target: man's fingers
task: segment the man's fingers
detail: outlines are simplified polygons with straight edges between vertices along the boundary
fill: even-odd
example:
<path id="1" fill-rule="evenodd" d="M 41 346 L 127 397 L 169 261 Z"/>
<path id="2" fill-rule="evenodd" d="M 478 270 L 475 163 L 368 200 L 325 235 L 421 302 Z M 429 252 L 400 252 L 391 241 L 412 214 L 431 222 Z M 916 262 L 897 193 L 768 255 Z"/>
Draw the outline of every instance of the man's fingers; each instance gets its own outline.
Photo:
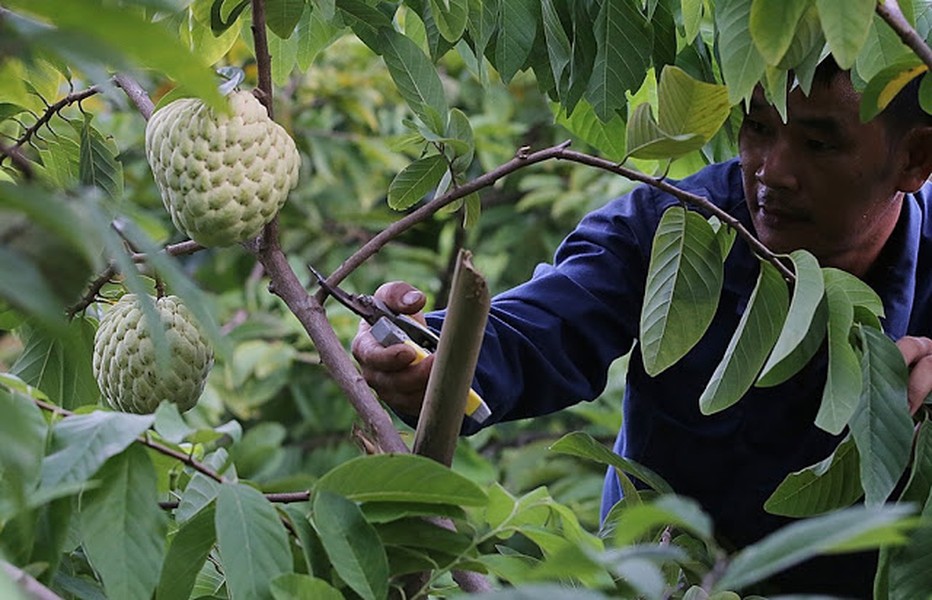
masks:
<path id="1" fill-rule="evenodd" d="M 932 339 L 925 337 L 906 336 L 896 342 L 909 369 L 908 398 L 911 413 L 915 413 L 922 404 L 927 396 L 932 392 Z"/>
<path id="2" fill-rule="evenodd" d="M 385 283 L 376 290 L 375 296 L 383 301 L 391 308 L 397 312 L 405 314 L 414 315 L 423 309 L 426 302 L 426 296 L 418 289 L 405 282 L 399 281 Z M 418 319 L 423 321 L 423 318 Z"/>
<path id="3" fill-rule="evenodd" d="M 369 332 L 370 326 L 361 320 L 358 332 L 352 343 L 352 352 L 357 361 L 367 370 L 395 372 L 399 371 L 409 366 L 411 362 L 415 360 L 416 354 L 415 350 L 406 344 L 396 344 L 386 347 L 381 345 Z"/>
<path id="4" fill-rule="evenodd" d="M 932 339 L 924 337 L 906 336 L 895 342 L 903 355 L 908 367 L 912 367 L 914 363 L 925 356 L 932 355 Z"/>
<path id="5" fill-rule="evenodd" d="M 908 394 L 910 409 L 910 413 L 915 413 L 932 391 L 932 355 L 926 355 L 915 362 L 910 372 L 908 388 Z"/>

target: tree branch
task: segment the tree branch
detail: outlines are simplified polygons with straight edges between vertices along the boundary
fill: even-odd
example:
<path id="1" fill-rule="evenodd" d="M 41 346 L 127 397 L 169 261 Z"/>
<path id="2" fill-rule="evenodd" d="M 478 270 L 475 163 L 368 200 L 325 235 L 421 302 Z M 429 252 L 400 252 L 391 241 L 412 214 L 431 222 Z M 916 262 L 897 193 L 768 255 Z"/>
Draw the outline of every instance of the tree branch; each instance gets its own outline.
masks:
<path id="1" fill-rule="evenodd" d="M 270 118 L 274 118 L 271 73 L 271 60 L 269 52 L 266 29 L 265 0 L 252 0 L 252 23 L 251 28 L 253 33 L 254 47 L 257 62 L 258 80 L 258 88 L 261 92 L 259 99 L 265 106 Z"/>
<path id="2" fill-rule="evenodd" d="M 534 164 L 553 159 L 565 160 L 598 168 L 657 188 L 718 218 L 737 232 L 760 257 L 774 265 L 787 280 L 794 280 L 794 275 L 779 259 L 736 219 L 701 196 L 684 191 L 665 181 L 623 166 L 615 162 L 568 149 L 570 142 L 563 143 L 531 153 L 525 148 L 520 149 L 513 159 L 431 201 L 396 221 L 376 235 L 344 261 L 327 279 L 328 284 L 337 285 L 358 267 L 378 252 L 390 241 L 417 224 L 426 220 L 442 208 L 455 201 L 481 189 L 492 185 L 504 177 L 518 170 Z M 326 298 L 326 291 L 321 288 L 316 297 L 320 303 Z"/>
<path id="3" fill-rule="evenodd" d="M 126 94 L 146 121 L 150 119 L 155 109 L 154 104 L 145 90 L 133 77 L 123 73 L 119 73 L 113 77 L 114 81 Z"/>
<path id="4" fill-rule="evenodd" d="M 910 24 L 902 13 L 897 0 L 880 0 L 876 7 L 876 12 L 899 36 L 903 42 L 907 46 L 932 70 L 932 49 Z"/>
<path id="5" fill-rule="evenodd" d="M 471 255 L 466 251 L 460 251 L 451 288 L 448 311 L 431 371 L 415 435 L 414 452 L 450 467 L 462 423 L 467 397 L 470 391 L 490 306 L 487 284 L 471 263 Z"/>
<path id="6" fill-rule="evenodd" d="M 69 94 L 53 104 L 49 105 L 43 113 L 32 126 L 28 127 L 12 146 L 0 148 L 0 165 L 8 157 L 10 157 L 32 138 L 42 126 L 50 122 L 51 119 L 63 109 L 71 104 L 78 103 L 87 98 L 100 92 L 100 86 L 93 86 L 82 91 Z"/>
<path id="7" fill-rule="evenodd" d="M 19 588 L 29 600 L 62 600 L 62 598 L 46 587 L 26 572 L 11 564 L 5 561 L 0 561 L 0 566 L 4 572 Z"/>
<path id="8" fill-rule="evenodd" d="M 224 483 L 225 479 L 220 475 L 202 463 L 198 462 L 188 455 L 175 450 L 157 442 L 150 440 L 144 436 L 139 436 L 136 441 L 162 454 L 173 458 L 183 463 L 219 483 Z M 75 415 L 73 412 L 58 406 L 38 399 L 34 399 L 35 404 L 43 410 L 67 417 Z"/>

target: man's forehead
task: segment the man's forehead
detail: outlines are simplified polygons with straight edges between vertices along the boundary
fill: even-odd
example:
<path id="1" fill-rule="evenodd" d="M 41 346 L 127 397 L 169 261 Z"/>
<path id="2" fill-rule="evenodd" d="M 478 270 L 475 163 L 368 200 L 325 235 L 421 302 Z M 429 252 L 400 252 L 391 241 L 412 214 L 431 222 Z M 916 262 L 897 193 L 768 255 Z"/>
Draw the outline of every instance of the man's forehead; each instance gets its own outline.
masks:
<path id="1" fill-rule="evenodd" d="M 798 87 L 789 94 L 787 100 L 787 121 L 794 124 L 825 130 L 840 130 L 846 127 L 860 125 L 859 109 L 860 95 L 853 89 L 848 78 L 839 76 L 828 82 L 815 84 L 808 96 Z M 754 91 L 749 102 L 748 112 L 758 114 L 776 110 L 766 98 L 759 85 Z"/>

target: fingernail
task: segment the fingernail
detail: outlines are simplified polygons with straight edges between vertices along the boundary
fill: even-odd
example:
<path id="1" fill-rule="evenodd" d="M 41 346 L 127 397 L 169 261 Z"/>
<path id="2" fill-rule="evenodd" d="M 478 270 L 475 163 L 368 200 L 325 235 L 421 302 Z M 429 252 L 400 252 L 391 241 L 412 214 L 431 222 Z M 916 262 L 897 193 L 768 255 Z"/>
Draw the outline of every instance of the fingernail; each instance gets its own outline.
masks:
<path id="1" fill-rule="evenodd" d="M 411 290 L 403 295 L 402 300 L 403 304 L 407 306 L 411 306 L 416 304 L 422 299 L 423 295 L 420 291 L 415 290 Z"/>

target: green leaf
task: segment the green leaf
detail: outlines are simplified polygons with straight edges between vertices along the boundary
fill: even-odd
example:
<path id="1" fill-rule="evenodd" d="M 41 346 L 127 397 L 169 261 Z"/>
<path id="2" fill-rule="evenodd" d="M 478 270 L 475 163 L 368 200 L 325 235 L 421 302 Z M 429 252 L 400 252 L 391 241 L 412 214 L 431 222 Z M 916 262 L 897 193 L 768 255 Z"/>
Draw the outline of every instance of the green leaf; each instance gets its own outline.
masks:
<path id="1" fill-rule="evenodd" d="M 645 299 L 640 319 L 640 342 L 645 370 L 652 376 L 657 375 L 683 357 L 700 339 L 710 324 L 718 303 L 723 277 L 723 264 L 715 234 L 710 224 L 698 213 L 674 205 L 663 214 L 654 239 L 645 292 Z"/>
<path id="2" fill-rule="evenodd" d="M 271 593 L 275 600 L 344 600 L 344 596 L 335 588 L 325 581 L 308 575 L 293 573 L 288 573 L 279 576 L 272 581 Z"/>
<path id="3" fill-rule="evenodd" d="M 925 420 L 919 426 L 915 438 L 914 456 L 909 480 L 900 500 L 906 502 L 924 503 L 932 488 L 932 421 Z"/>
<path id="4" fill-rule="evenodd" d="M 83 405 L 96 404 L 100 394 L 92 368 L 94 326 L 87 318 L 79 318 L 70 322 L 65 330 L 56 336 L 40 329 L 31 328 L 25 338 L 25 348 L 9 371 L 29 384 L 43 391 L 55 403 L 68 409 Z"/>
<path id="5" fill-rule="evenodd" d="M 749 97 L 764 73 L 766 62 L 754 43 L 750 33 L 749 24 L 752 0 L 727 0 L 717 3 L 715 17 L 717 30 L 719 34 L 718 46 L 721 57 L 721 71 L 729 91 L 729 101 L 735 104 Z"/>
<path id="6" fill-rule="evenodd" d="M 288 39 L 292 34 L 305 8 L 306 0 L 265 0 L 266 22 L 269 29 L 277 36 L 282 39 Z"/>
<path id="7" fill-rule="evenodd" d="M 0 270 L 4 275 L 0 280 L 0 298 L 35 318 L 45 328 L 58 334 L 66 328 L 66 322 L 59 299 L 36 265 L 19 254 L 0 246 Z"/>
<path id="8" fill-rule="evenodd" d="M 923 75 L 928 72 L 928 66 L 924 64 L 915 56 L 911 56 L 881 70 L 869 81 L 861 96 L 860 109 L 860 118 L 863 123 L 872 119 L 885 109 L 897 94 L 914 79 Z"/>
<path id="9" fill-rule="evenodd" d="M 358 457 L 341 464 L 321 477 L 313 488 L 318 491 L 330 491 L 359 502 L 415 502 L 449 504 L 468 506 L 482 506 L 486 501 L 486 493 L 478 484 L 432 460 L 421 456 L 404 454 L 383 454 L 379 455 Z"/>
<path id="10" fill-rule="evenodd" d="M 162 566 L 156 596 L 157 600 L 171 600 L 177 598 L 189 598 L 194 587 L 197 577 L 216 541 L 215 521 L 215 510 L 213 506 L 209 506 L 199 512 L 192 518 L 183 524 L 174 536 Z"/>
<path id="11" fill-rule="evenodd" d="M 46 489 L 69 484 L 86 482 L 112 457 L 121 453 L 153 424 L 154 415 L 137 415 L 113 412 L 95 411 L 89 414 L 68 416 L 54 425 L 52 431 L 51 452 L 43 461 L 41 472 L 41 486 Z"/>
<path id="12" fill-rule="evenodd" d="M 849 69 L 854 65 L 860 51 L 867 39 L 877 0 L 847 0 L 841 3 L 834 0 L 815 0 L 819 15 L 828 45 L 838 65 L 843 69 Z"/>
<path id="13" fill-rule="evenodd" d="M 565 29 L 553 0 L 542 0 L 541 5 L 543 30 L 545 36 L 550 65 L 554 80 L 560 90 L 564 89 L 564 82 L 568 82 L 569 76 L 567 69 L 573 60 L 573 52 L 570 39 Z"/>
<path id="14" fill-rule="evenodd" d="M 214 0 L 211 6 L 210 19 L 211 30 L 214 36 L 220 36 L 235 23 L 240 14 L 250 5 L 249 0 L 242 0 L 231 9 L 228 14 L 225 21 L 222 14 L 223 6 L 226 0 Z"/>
<path id="15" fill-rule="evenodd" d="M 226 110 L 227 104 L 218 92 L 209 67 L 185 48 L 176 37 L 159 23 L 153 23 L 144 19 L 139 12 L 130 10 L 99 0 L 90 0 L 62 4 L 57 0 L 11 0 L 5 3 L 7 7 L 38 15 L 50 21 L 64 33 L 73 33 L 107 46 L 115 56 L 128 56 L 139 64 L 158 70 L 173 79 L 216 110 Z"/>
<path id="16" fill-rule="evenodd" d="M 684 154 L 701 147 L 703 142 L 697 134 L 688 134 L 674 135 L 661 130 L 651 115 L 651 106 L 647 103 L 642 103 L 635 108 L 627 123 L 626 134 L 628 149 L 628 156 L 644 159 L 661 159 L 674 157 Z"/>
<path id="17" fill-rule="evenodd" d="M 537 24 L 540 19 L 540 4 L 534 0 L 502 0 L 491 5 L 496 7 L 497 34 L 493 59 L 493 64 L 498 71 L 504 83 L 508 83 L 520 69 L 524 67 L 533 47 L 537 33 Z"/>
<path id="18" fill-rule="evenodd" d="M 656 491 L 662 493 L 672 493 L 672 489 L 668 483 L 650 469 L 628 459 L 624 458 L 613 452 L 584 432 L 574 432 L 564 436 L 549 447 L 552 451 L 573 456 L 589 459 L 615 468 L 639 479 Z"/>
<path id="19" fill-rule="evenodd" d="M 597 52 L 588 87 L 586 97 L 601 120 L 608 122 L 620 110 L 627 106 L 626 92 L 638 89 L 650 64 L 653 41 L 652 29 L 635 2 L 624 0 L 608 0 L 602 3 L 593 26 L 597 44 Z"/>
<path id="20" fill-rule="evenodd" d="M 389 187 L 388 194 L 388 205 L 395 210 L 406 210 L 421 200 L 430 192 L 435 189 L 443 176 L 447 171 L 447 162 L 443 155 L 435 154 L 418 159 L 407 166 L 394 178 Z"/>
<path id="21" fill-rule="evenodd" d="M 342 28 L 335 25 L 320 15 L 321 11 L 316 9 L 312 10 L 310 6 L 299 21 L 296 31 L 297 42 L 296 57 L 297 68 L 302 72 L 306 72 L 320 52 L 329 46 L 338 36 Z"/>
<path id="22" fill-rule="evenodd" d="M 364 600 L 381 600 L 387 597 L 388 589 L 389 566 L 384 547 L 375 530 L 366 520 L 356 504 L 339 495 L 319 490 L 314 496 L 312 522 L 320 537 L 321 542 L 336 572 L 345 583 Z"/>
<path id="23" fill-rule="evenodd" d="M 868 38 L 857 59 L 854 70 L 859 78 L 865 81 L 869 81 L 883 69 L 915 55 L 903 42 L 900 37 L 879 15 L 875 14 L 873 18 L 873 25 L 869 31 Z"/>
<path id="24" fill-rule="evenodd" d="M 778 64 L 782 59 L 792 43 L 800 19 L 810 5 L 812 0 L 754 0 L 751 6 L 749 22 L 751 36 L 757 49 L 767 62 L 772 65 Z"/>
<path id="25" fill-rule="evenodd" d="M 432 503 L 391 502 L 364 503 L 361 507 L 367 520 L 373 524 L 390 522 L 414 516 L 438 516 L 461 519 L 466 517 L 463 509 L 457 506 Z"/>
<path id="26" fill-rule="evenodd" d="M 149 600 L 157 584 L 163 558 L 167 520 L 157 502 L 156 474 L 148 455 L 142 446 L 132 446 L 108 460 L 98 474 L 101 486 L 84 493 L 81 501 L 80 524 L 82 543 L 90 561 L 101 576 L 108 597 L 117 598 Z"/>
<path id="27" fill-rule="evenodd" d="M 396 31 L 389 29 L 382 29 L 379 33 L 379 41 L 385 63 L 391 76 L 403 98 L 415 113 L 427 126 L 430 130 L 438 135 L 445 135 L 448 116 L 448 108 L 442 84 L 436 70 L 430 60 L 413 40 Z"/>
<path id="28" fill-rule="evenodd" d="M 39 409 L 32 398 L 19 392 L 0 387 L 0 413 L 3 417 L 0 421 L 0 438 L 4 441 L 0 446 L 0 470 L 3 480 L 3 495 L 12 494 L 18 508 L 25 504 L 25 500 L 35 486 L 45 448 L 48 426 Z"/>
<path id="29" fill-rule="evenodd" d="M 565 108 L 556 104 L 552 105 L 555 112 L 556 122 L 597 150 L 601 155 L 610 160 L 622 162 L 626 152 L 625 138 L 626 123 L 620 114 L 615 114 L 609 121 L 605 122 L 598 118 L 591 104 L 585 100 L 581 100 L 574 108 L 572 115 L 568 115 Z"/>
<path id="30" fill-rule="evenodd" d="M 889 569 L 889 584 L 891 591 L 889 598 L 899 600 L 920 597 L 932 588 L 932 565 L 930 561 L 932 554 L 929 542 L 932 538 L 930 528 L 932 524 L 932 489 L 932 422 L 926 420 L 920 426 L 916 438 L 914 458 L 909 482 L 900 500 L 924 506 L 920 526 L 909 534 L 909 542 L 903 546 L 886 549 Z"/>
<path id="31" fill-rule="evenodd" d="M 246 485 L 226 483 L 222 485 L 216 501 L 215 525 L 220 556 L 231 599 L 271 599 L 270 583 L 277 576 L 291 570 L 292 560 L 287 534 L 274 507 L 260 492 Z"/>
<path id="32" fill-rule="evenodd" d="M 824 294 L 824 281 L 817 259 L 806 250 L 796 250 L 789 255 L 794 265 L 795 282 L 788 312 L 778 338 L 758 380 L 758 385 L 776 385 L 774 381 L 782 372 L 791 375 L 807 363 L 819 346 L 825 334 L 824 316 L 820 323 L 818 315 Z"/>
<path id="33" fill-rule="evenodd" d="M 816 464 L 788 475 L 767 500 L 764 509 L 773 514 L 794 517 L 801 517 L 824 513 L 851 505 L 863 495 L 859 472 L 859 457 L 854 439 L 848 435 L 839 445 L 832 454 Z"/>
<path id="34" fill-rule="evenodd" d="M 439 31 L 443 38 L 450 42 L 456 42 L 461 38 L 466 28 L 468 13 L 468 4 L 467 0 L 430 0 L 431 13 Z"/>
<path id="35" fill-rule="evenodd" d="M 681 0 L 681 13 L 683 22 L 686 44 L 692 44 L 699 32 L 703 13 L 703 0 Z"/>
<path id="36" fill-rule="evenodd" d="M 106 140 L 91 124 L 92 119 L 88 114 L 84 120 L 82 126 L 73 125 L 80 135 L 79 179 L 82 184 L 97 187 L 105 191 L 109 197 L 115 200 L 121 200 L 123 195 L 123 176 L 122 165 L 117 159 L 118 150 L 111 140 Z"/>
<path id="37" fill-rule="evenodd" d="M 841 432 L 855 411 L 862 387 L 861 372 L 857 356 L 849 340 L 849 335 L 854 319 L 854 305 L 863 306 L 879 316 L 883 309 L 880 299 L 868 286 L 850 274 L 834 268 L 824 268 L 825 294 L 828 312 L 828 374 L 819 410 L 814 424 L 835 436 Z"/>
<path id="38" fill-rule="evenodd" d="M 80 181 L 79 175 L 81 150 L 79 143 L 70 137 L 63 135 L 59 135 L 46 140 L 45 148 L 40 149 L 39 152 L 46 175 L 53 183 L 61 189 L 73 189 Z"/>
<path id="39" fill-rule="evenodd" d="M 619 524 L 615 531 L 615 546 L 620 547 L 630 544 L 648 532 L 671 525 L 682 528 L 699 537 L 706 540 L 712 539 L 712 521 L 695 500 L 667 493 L 651 503 L 638 503 L 626 507 L 615 515 Z"/>
<path id="40" fill-rule="evenodd" d="M 932 73 L 926 73 L 923 77 L 919 91 L 920 103 L 924 111 L 928 113 L 932 113 Z"/>
<path id="41" fill-rule="evenodd" d="M 723 410 L 738 401 L 752 385 L 778 337 L 781 328 L 786 316 L 789 303 L 786 284 L 780 272 L 770 263 L 762 262 L 758 281 L 724 355 L 699 399 L 700 412 L 707 415 Z"/>
<path id="42" fill-rule="evenodd" d="M 731 112 L 727 88 L 722 85 L 706 83 L 695 79 L 678 67 L 671 65 L 666 65 L 661 73 L 658 90 L 659 113 L 658 117 L 660 129 L 675 135 L 686 134 L 697 134 L 704 142 L 709 140 L 720 128 Z"/>
<path id="43" fill-rule="evenodd" d="M 738 552 L 714 587 L 712 591 L 738 590 L 754 584 L 817 555 L 838 550 L 852 551 L 877 547 L 881 540 L 889 540 L 890 536 L 899 537 L 903 519 L 909 514 L 910 509 L 903 506 L 888 505 L 879 507 L 855 507 L 790 524 Z M 858 540 L 858 547 L 850 547 L 847 543 Z"/>
<path id="44" fill-rule="evenodd" d="M 287 39 L 283 39 L 276 36 L 269 36 L 268 41 L 269 51 L 271 55 L 272 77 L 272 83 L 277 86 L 284 86 L 288 81 L 291 74 L 295 67 L 297 59 L 298 40 L 294 37 Z"/>
<path id="45" fill-rule="evenodd" d="M 908 371 L 902 356 L 895 343 L 881 332 L 870 327 L 857 325 L 861 344 L 861 371 L 863 376 L 862 395 L 859 407 L 850 420 L 850 428 L 861 458 L 861 480 L 865 493 L 865 505 L 872 506 L 882 503 L 889 497 L 908 464 L 911 451 L 913 428 L 908 409 L 907 394 Z"/>

